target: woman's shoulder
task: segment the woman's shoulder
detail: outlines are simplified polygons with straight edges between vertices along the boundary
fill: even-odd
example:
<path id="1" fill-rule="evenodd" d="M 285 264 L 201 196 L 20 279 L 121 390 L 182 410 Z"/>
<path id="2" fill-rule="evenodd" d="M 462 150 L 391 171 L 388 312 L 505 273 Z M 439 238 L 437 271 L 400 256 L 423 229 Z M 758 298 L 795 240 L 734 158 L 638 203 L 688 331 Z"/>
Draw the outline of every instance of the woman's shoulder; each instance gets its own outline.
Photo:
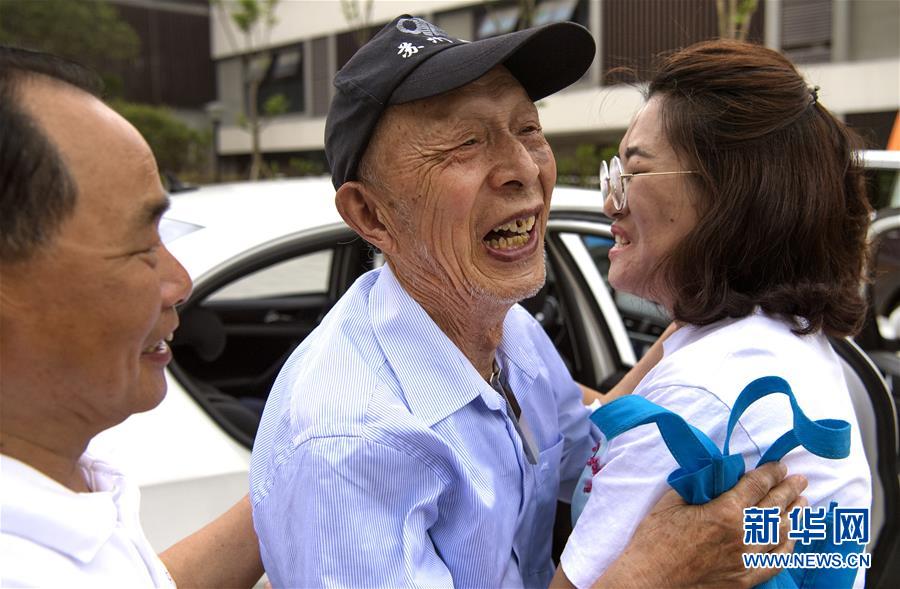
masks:
<path id="1" fill-rule="evenodd" d="M 792 332 L 792 326 L 786 321 L 758 313 L 743 318 L 724 320 L 708 326 L 686 326 L 671 336 L 663 359 L 647 376 L 638 388 L 638 392 L 682 386 L 706 390 L 730 407 L 745 385 L 760 377 L 772 375 L 781 377 L 802 390 L 843 389 L 843 374 L 838 360 L 823 334 L 798 335 Z"/>

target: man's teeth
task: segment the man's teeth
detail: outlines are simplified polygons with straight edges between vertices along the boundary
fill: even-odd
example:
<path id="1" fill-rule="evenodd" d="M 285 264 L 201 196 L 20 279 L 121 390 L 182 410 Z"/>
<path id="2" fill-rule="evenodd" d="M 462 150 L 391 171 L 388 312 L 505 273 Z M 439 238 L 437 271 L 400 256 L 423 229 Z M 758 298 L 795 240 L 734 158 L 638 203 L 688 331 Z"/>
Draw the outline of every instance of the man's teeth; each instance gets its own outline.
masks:
<path id="1" fill-rule="evenodd" d="M 487 244 L 492 248 L 497 249 L 509 249 L 521 247 L 527 243 L 529 239 L 529 233 L 533 228 L 536 222 L 536 217 L 533 215 L 528 217 L 523 217 L 498 226 L 493 229 L 491 233 L 505 233 L 514 235 L 506 235 L 493 238 L 487 240 Z"/>
<path id="2" fill-rule="evenodd" d="M 624 246 L 630 244 L 631 242 L 623 237 L 619 235 L 614 235 L 615 241 L 615 245 L 620 246 Z"/>
<path id="3" fill-rule="evenodd" d="M 528 242 L 529 238 L 527 234 L 524 234 L 509 238 L 501 237 L 498 239 L 492 239 L 487 242 L 493 249 L 509 249 L 523 246 Z"/>
<path id="4" fill-rule="evenodd" d="M 493 231 L 497 232 L 504 231 L 508 231 L 514 233 L 524 234 L 531 230 L 534 226 L 536 219 L 534 215 L 533 215 L 526 218 L 518 219 L 494 228 Z"/>

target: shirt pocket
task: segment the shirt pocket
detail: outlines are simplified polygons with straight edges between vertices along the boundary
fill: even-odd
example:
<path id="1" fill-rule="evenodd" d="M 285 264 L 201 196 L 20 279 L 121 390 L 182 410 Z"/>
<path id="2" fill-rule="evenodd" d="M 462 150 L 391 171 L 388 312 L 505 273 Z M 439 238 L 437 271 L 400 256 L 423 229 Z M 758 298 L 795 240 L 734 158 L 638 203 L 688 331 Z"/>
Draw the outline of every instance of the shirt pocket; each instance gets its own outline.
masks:
<path id="1" fill-rule="evenodd" d="M 551 556 L 552 532 L 554 525 L 560 477 L 559 471 L 564 444 L 564 438 L 560 435 L 555 444 L 541 451 L 537 463 L 532 466 L 534 477 L 533 502 L 533 513 L 529 535 L 530 545 L 529 555 L 521 554 L 526 587 L 539 586 L 544 587 L 548 585 L 554 571 Z"/>
<path id="2" fill-rule="evenodd" d="M 536 493 L 536 497 L 542 496 L 540 490 L 548 487 L 552 487 L 552 502 L 554 506 L 558 492 L 560 473 L 560 465 L 565 439 L 561 434 L 554 444 L 545 449 L 540 451 L 539 457 L 537 463 L 533 466 L 535 478 Z"/>

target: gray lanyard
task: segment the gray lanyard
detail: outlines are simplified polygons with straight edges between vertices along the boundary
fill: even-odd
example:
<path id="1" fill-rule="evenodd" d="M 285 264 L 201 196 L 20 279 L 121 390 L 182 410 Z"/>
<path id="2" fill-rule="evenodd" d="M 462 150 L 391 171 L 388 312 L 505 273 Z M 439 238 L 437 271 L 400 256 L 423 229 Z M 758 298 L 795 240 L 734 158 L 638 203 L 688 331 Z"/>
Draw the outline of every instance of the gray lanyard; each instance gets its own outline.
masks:
<path id="1" fill-rule="evenodd" d="M 489 385 L 503 397 L 506 402 L 506 412 L 511 421 L 523 444 L 523 451 L 528 462 L 533 465 L 537 464 L 538 448 L 531 430 L 521 411 L 520 407 L 513 392 L 509 388 L 498 363 L 494 360 L 492 373 Z"/>

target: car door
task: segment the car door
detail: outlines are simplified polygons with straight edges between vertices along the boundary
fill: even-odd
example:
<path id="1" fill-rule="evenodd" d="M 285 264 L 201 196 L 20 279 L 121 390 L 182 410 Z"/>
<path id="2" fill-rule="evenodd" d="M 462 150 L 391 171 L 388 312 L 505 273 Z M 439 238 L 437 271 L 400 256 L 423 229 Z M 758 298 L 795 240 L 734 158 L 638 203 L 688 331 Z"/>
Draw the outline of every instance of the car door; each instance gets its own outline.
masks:
<path id="1" fill-rule="evenodd" d="M 608 252 L 614 243 L 610 228 L 610 220 L 600 213 L 587 211 L 561 211 L 552 213 L 548 226 L 548 257 L 561 274 L 566 286 L 564 299 L 578 314 L 578 319 L 571 324 L 576 350 L 571 354 L 580 360 L 572 373 L 586 384 L 611 383 L 613 378 L 632 366 L 635 362 L 669 324 L 665 314 L 651 303 L 629 294 L 615 291 L 606 283 L 609 267 Z"/>
<path id="2" fill-rule="evenodd" d="M 270 389 L 287 357 L 315 328 L 352 282 L 377 262 L 372 249 L 345 226 L 336 226 L 309 234 L 303 234 L 262 247 L 237 260 L 232 260 L 198 282 L 190 299 L 180 312 L 181 324 L 172 343 L 174 361 L 170 367 L 172 373 L 197 402 L 237 441 L 250 448 Z"/>
<path id="3" fill-rule="evenodd" d="M 882 372 L 890 385 L 895 399 L 895 405 L 900 401 L 900 208 L 887 208 L 878 212 L 871 226 L 869 235 L 872 246 L 871 263 L 871 280 L 866 289 L 869 306 L 869 311 L 865 325 L 856 340 Z"/>

